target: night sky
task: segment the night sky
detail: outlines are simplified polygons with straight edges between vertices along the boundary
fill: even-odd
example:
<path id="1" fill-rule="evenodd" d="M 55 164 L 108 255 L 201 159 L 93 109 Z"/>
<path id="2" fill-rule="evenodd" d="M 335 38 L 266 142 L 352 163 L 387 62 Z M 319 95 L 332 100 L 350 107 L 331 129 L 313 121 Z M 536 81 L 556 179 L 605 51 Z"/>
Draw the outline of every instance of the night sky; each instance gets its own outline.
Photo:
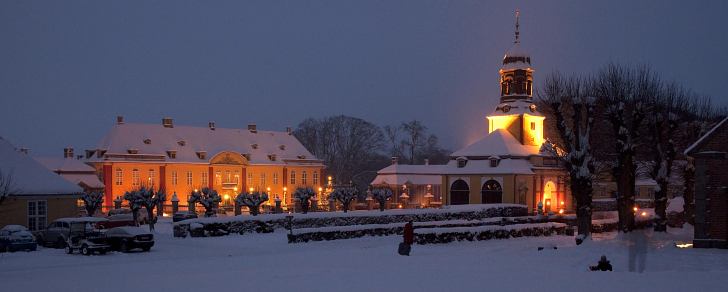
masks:
<path id="1" fill-rule="evenodd" d="M 728 105 L 728 97 L 723 92 L 728 74 L 728 1 L 461 1 L 340 1 L 25 1 L 5 0 L 0 3 L 0 135 L 20 147 L 29 147 L 32 154 L 61 156 L 64 146 L 74 146 L 79 151 L 94 146 L 114 124 L 116 115 L 123 115 L 128 122 L 161 123 L 162 116 L 172 116 L 177 124 L 206 126 L 208 121 L 216 120 L 218 127 L 243 127 L 254 121 L 261 130 L 284 130 L 286 126 L 295 126 L 305 118 L 342 114 L 360 117 L 384 126 L 414 119 L 422 120 L 445 146 L 454 150 L 486 133 L 485 115 L 492 111 L 499 96 L 498 71 L 504 53 L 513 43 L 514 11 L 520 7 L 522 46 L 531 53 L 537 86 L 545 74 L 554 71 L 590 73 L 611 61 L 627 64 L 649 64 L 666 78 L 714 98 L 719 104 Z"/>

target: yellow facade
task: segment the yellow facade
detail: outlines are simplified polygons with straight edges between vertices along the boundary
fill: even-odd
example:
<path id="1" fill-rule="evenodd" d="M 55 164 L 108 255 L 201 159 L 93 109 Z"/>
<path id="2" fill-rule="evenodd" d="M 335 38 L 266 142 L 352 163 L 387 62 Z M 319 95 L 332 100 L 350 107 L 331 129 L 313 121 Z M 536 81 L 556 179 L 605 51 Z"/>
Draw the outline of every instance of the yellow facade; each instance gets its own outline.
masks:
<path id="1" fill-rule="evenodd" d="M 38 220 L 45 220 L 44 225 L 60 218 L 69 217 L 75 217 L 79 216 L 79 209 L 77 205 L 78 196 L 72 196 L 66 195 L 64 196 L 12 196 L 7 198 L 0 206 L 0 226 L 3 226 L 12 224 L 25 226 L 34 229 L 29 223 L 28 218 L 28 202 L 33 201 L 44 201 L 46 204 L 46 216 L 37 217 Z"/>

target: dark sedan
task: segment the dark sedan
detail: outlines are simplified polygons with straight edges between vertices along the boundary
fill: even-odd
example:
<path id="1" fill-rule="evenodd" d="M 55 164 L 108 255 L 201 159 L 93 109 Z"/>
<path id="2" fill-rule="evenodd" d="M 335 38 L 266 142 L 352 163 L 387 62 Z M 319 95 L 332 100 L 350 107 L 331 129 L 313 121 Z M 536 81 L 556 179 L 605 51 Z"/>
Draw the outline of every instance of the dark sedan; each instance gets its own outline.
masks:
<path id="1" fill-rule="evenodd" d="M 126 226 L 124 227 L 117 227 L 108 229 L 106 232 L 107 243 L 110 245 L 112 250 L 127 252 L 138 248 L 148 252 L 154 244 L 154 239 L 153 235 L 143 228 Z"/>

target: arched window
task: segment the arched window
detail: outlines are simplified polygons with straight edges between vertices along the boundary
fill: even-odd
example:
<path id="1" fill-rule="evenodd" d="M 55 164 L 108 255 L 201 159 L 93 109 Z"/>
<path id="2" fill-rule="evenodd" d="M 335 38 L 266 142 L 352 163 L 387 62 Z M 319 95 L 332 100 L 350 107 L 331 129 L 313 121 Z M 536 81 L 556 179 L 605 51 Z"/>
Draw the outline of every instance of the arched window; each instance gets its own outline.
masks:
<path id="1" fill-rule="evenodd" d="M 483 184 L 481 192 L 482 200 L 482 204 L 491 204 L 502 203 L 502 188 L 500 184 L 495 180 L 488 180 Z"/>
<path id="2" fill-rule="evenodd" d="M 454 205 L 469 204 L 469 187 L 467 183 L 462 179 L 458 179 L 452 183 L 450 191 L 450 204 Z"/>

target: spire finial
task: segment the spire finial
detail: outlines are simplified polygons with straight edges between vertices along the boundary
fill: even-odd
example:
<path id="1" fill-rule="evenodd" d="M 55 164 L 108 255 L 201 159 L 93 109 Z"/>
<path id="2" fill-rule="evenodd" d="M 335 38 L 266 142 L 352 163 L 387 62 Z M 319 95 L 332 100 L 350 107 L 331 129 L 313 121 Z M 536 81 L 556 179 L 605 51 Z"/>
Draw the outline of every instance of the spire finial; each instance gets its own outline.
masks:
<path id="1" fill-rule="evenodd" d="M 516 16 L 515 29 L 515 39 L 514 43 L 518 44 L 519 42 L 520 44 L 519 35 L 520 35 L 519 28 L 519 20 L 520 12 L 517 8 L 515 15 Z"/>

